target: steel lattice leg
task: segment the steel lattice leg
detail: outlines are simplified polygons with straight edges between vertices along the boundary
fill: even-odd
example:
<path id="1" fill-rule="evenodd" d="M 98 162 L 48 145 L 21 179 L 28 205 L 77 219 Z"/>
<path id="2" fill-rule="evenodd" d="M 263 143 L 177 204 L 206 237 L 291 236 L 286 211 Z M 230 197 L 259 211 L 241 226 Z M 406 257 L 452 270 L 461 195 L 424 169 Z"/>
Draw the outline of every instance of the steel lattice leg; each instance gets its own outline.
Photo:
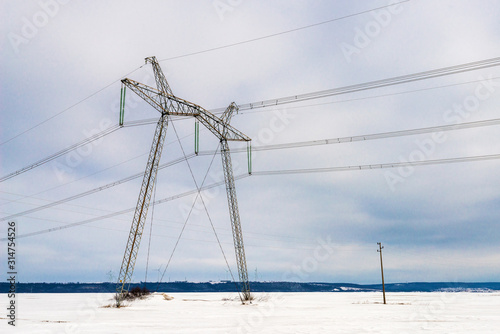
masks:
<path id="1" fill-rule="evenodd" d="M 229 210 L 233 235 L 233 239 L 237 264 L 241 290 L 243 294 L 243 299 L 246 301 L 251 299 L 250 289 L 243 239 L 239 212 L 236 194 L 234 177 L 228 142 L 225 140 L 221 140 L 221 153 L 223 165 Z"/>
<path id="2" fill-rule="evenodd" d="M 165 139 L 168 122 L 168 115 L 162 115 L 157 125 L 151 149 L 136 208 L 123 259 L 117 284 L 116 293 L 117 305 L 119 305 L 125 293 L 128 292 L 133 272 L 146 219 L 151 197 L 155 182 L 162 150 Z"/>

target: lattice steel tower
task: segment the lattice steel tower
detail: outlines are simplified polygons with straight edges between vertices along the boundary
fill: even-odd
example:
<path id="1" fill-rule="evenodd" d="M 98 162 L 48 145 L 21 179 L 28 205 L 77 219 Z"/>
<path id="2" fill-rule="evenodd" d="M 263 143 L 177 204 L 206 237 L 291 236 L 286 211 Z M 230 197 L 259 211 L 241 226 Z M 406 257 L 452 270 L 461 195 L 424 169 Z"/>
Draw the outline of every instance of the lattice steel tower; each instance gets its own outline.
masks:
<path id="1" fill-rule="evenodd" d="M 180 116 L 189 116 L 194 117 L 214 134 L 220 140 L 222 161 L 231 223 L 241 291 L 243 295 L 243 301 L 250 300 L 250 291 L 243 239 L 233 173 L 229 146 L 227 141 L 242 141 L 251 142 L 250 138 L 229 124 L 233 113 L 239 111 L 235 103 L 231 103 L 220 118 L 214 115 L 198 105 L 174 96 L 162 71 L 155 57 L 147 57 L 146 62 L 152 65 L 157 88 L 148 86 L 127 78 L 122 80 L 122 92 L 120 108 L 120 124 L 123 124 L 123 113 L 125 97 L 125 88 L 129 88 L 160 112 L 161 116 L 157 124 L 155 133 L 141 188 L 124 255 L 117 284 L 116 293 L 117 304 L 119 304 L 129 289 L 142 236 L 152 193 L 156 179 L 160 159 L 166 134 L 169 119 L 171 115 Z"/>

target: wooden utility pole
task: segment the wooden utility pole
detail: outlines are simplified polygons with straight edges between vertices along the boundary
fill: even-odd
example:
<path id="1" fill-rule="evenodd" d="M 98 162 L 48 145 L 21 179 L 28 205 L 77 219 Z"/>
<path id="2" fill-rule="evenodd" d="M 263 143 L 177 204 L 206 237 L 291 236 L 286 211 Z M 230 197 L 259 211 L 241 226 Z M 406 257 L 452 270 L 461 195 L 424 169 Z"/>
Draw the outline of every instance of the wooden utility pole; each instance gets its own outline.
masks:
<path id="1" fill-rule="evenodd" d="M 380 244 L 382 243 L 378 242 L 379 249 L 376 251 L 380 253 L 380 255 L 381 271 L 382 279 L 383 297 L 383 303 L 386 304 L 385 289 L 384 276 L 383 267 L 382 254 L 382 250 L 384 247 Z"/>

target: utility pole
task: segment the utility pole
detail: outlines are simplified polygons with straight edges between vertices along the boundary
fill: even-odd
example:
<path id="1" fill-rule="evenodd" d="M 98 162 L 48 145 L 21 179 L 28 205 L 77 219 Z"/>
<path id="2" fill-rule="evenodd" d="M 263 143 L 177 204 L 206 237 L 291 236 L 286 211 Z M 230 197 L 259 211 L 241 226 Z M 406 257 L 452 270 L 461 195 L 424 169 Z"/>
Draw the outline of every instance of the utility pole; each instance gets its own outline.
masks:
<path id="1" fill-rule="evenodd" d="M 383 267 L 382 254 L 382 250 L 384 247 L 380 244 L 382 243 L 378 242 L 379 250 L 376 251 L 380 253 L 381 272 L 382 276 L 382 280 L 383 296 L 383 303 L 386 304 L 385 289 L 384 276 Z"/>

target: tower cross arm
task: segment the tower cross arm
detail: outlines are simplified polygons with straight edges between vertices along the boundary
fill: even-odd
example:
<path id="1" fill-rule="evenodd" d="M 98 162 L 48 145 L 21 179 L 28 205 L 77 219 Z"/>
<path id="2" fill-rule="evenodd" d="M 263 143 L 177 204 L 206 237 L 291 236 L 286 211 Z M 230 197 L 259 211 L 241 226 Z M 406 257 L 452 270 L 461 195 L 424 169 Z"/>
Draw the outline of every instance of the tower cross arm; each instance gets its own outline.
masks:
<path id="1" fill-rule="evenodd" d="M 125 86 L 133 91 L 154 108 L 162 114 L 177 116 L 191 116 L 196 118 L 208 129 L 221 140 L 234 141 L 251 141 L 251 139 L 240 131 L 233 127 L 229 123 L 230 118 L 226 113 L 220 118 L 198 105 L 183 99 L 130 79 L 126 78 L 121 81 Z M 231 112 L 237 108 L 233 102 L 228 109 L 231 108 Z"/>
<path id="2" fill-rule="evenodd" d="M 127 78 L 122 80 L 122 83 L 162 114 L 177 116 L 197 116 L 199 113 L 198 109 L 202 107 L 188 101 L 181 99 L 152 87 Z"/>
<path id="3" fill-rule="evenodd" d="M 234 141 L 251 141 L 251 138 L 247 136 L 240 131 L 233 127 L 229 124 L 225 123 L 218 117 L 203 109 L 196 117 L 202 124 L 216 136 L 219 140 Z"/>

